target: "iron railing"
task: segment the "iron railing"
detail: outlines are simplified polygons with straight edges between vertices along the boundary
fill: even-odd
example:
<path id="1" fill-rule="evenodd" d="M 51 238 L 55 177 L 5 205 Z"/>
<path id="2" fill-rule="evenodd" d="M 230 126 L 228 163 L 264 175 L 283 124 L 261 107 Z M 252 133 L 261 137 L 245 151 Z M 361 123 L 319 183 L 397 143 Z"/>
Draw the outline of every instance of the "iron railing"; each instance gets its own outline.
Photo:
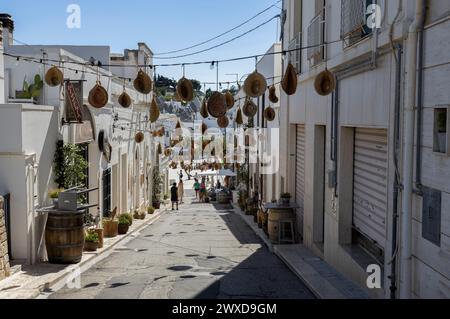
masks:
<path id="1" fill-rule="evenodd" d="M 346 46 L 352 45 L 354 43 L 360 40 L 360 39 L 371 32 L 369 30 L 366 26 L 366 11 L 367 5 L 371 3 L 371 0 L 341 0 L 341 37 L 345 42 Z"/>
<path id="2" fill-rule="evenodd" d="M 323 18 L 323 13 L 321 12 L 313 19 L 308 27 L 307 32 L 308 37 L 307 42 L 308 49 L 307 50 L 307 57 L 313 65 L 318 63 L 324 59 L 324 24 L 325 22 Z"/>
<path id="3" fill-rule="evenodd" d="M 301 66 L 302 50 L 300 50 L 300 49 L 302 45 L 302 37 L 301 33 L 299 33 L 290 41 L 289 45 L 288 50 L 295 50 L 290 52 L 290 61 L 294 66 L 296 69 L 297 73 L 301 73 Z"/>

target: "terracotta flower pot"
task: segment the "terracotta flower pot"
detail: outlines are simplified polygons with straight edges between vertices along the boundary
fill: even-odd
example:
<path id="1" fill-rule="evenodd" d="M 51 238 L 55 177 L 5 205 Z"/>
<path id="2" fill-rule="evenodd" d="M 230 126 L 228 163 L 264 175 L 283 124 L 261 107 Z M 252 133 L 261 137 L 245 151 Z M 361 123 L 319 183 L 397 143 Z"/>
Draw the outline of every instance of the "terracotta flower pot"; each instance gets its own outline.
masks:
<path id="1" fill-rule="evenodd" d="M 85 242 L 84 246 L 84 250 L 90 252 L 94 252 L 98 249 L 99 243 L 97 242 Z"/>
<path id="2" fill-rule="evenodd" d="M 118 234 L 121 235 L 125 235 L 127 232 L 128 234 L 129 228 L 131 226 L 123 224 L 119 224 L 118 227 Z"/>
<path id="3" fill-rule="evenodd" d="M 98 246 L 99 249 L 103 248 L 104 244 L 104 230 L 102 228 L 98 228 L 98 229 L 93 230 L 98 236 L 99 239 Z"/>
<path id="4" fill-rule="evenodd" d="M 118 222 L 116 221 L 105 221 L 103 222 L 104 232 L 104 237 L 107 238 L 112 238 L 117 236 L 118 234 Z"/>

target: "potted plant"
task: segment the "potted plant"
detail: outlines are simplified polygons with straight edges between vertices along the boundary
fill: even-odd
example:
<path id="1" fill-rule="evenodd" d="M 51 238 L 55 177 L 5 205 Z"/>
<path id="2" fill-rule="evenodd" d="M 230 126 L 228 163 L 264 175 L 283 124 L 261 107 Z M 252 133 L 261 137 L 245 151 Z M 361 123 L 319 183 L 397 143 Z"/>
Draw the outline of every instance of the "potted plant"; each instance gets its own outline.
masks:
<path id="1" fill-rule="evenodd" d="M 136 209 L 135 211 L 134 209 L 133 218 L 138 220 L 139 218 L 140 220 L 140 215 L 139 210 Z"/>
<path id="2" fill-rule="evenodd" d="M 88 231 L 86 234 L 85 239 L 84 250 L 90 252 L 95 252 L 98 248 L 99 242 L 99 238 L 97 233 L 96 232 Z"/>
<path id="3" fill-rule="evenodd" d="M 291 195 L 290 193 L 283 193 L 282 195 L 281 193 L 280 199 L 281 197 L 281 201 L 283 205 L 288 206 L 290 205 Z"/>
<path id="4" fill-rule="evenodd" d="M 123 235 L 127 233 L 129 229 L 130 225 L 130 217 L 132 216 L 126 216 L 130 214 L 123 214 L 119 216 L 118 221 L 118 233 L 119 235 Z"/>
<path id="5" fill-rule="evenodd" d="M 145 220 L 145 219 L 147 215 L 145 211 L 143 210 L 139 212 L 140 218 L 141 220 Z"/>
<path id="6" fill-rule="evenodd" d="M 41 76 L 37 74 L 34 78 L 34 82 L 33 84 L 29 84 L 26 80 L 26 78 L 24 79 L 23 84 L 22 91 L 16 91 L 16 99 L 32 100 L 34 104 L 37 100 L 41 95 L 41 91 L 43 87 L 44 84 L 42 78 L 41 80 Z"/>
<path id="7" fill-rule="evenodd" d="M 165 194 L 163 198 L 165 202 L 166 201 L 169 199 L 169 195 L 167 194 Z"/>
<path id="8" fill-rule="evenodd" d="M 51 198 L 55 207 L 59 206 L 58 205 L 58 202 L 59 196 L 62 191 L 61 189 L 55 189 L 57 190 L 53 190 L 48 193 L 50 198 Z"/>
<path id="9" fill-rule="evenodd" d="M 161 199 L 160 201 L 162 189 L 161 184 L 162 186 L 162 180 L 161 175 L 159 171 L 159 167 L 156 167 L 153 172 L 153 190 L 152 203 L 154 208 L 156 209 L 160 209 L 161 203 Z"/>
<path id="10" fill-rule="evenodd" d="M 117 236 L 118 234 L 118 221 L 117 221 L 112 218 L 104 218 L 103 221 L 104 237 L 108 238 L 112 238 Z"/>
<path id="11" fill-rule="evenodd" d="M 147 213 L 150 215 L 153 215 L 155 211 L 155 208 L 151 206 L 150 205 L 147 209 Z"/>

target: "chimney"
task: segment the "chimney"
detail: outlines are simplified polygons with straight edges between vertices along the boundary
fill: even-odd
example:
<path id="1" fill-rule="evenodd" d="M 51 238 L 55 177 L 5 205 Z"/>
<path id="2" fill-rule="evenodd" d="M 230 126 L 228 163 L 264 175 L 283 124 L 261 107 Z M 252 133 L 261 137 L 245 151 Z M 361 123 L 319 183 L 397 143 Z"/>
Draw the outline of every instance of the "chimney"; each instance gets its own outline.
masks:
<path id="1" fill-rule="evenodd" d="M 3 26 L 3 30 L 1 35 L 4 47 L 12 46 L 13 44 L 14 20 L 13 22 L 11 15 L 4 13 L 0 13 L 0 22 Z"/>

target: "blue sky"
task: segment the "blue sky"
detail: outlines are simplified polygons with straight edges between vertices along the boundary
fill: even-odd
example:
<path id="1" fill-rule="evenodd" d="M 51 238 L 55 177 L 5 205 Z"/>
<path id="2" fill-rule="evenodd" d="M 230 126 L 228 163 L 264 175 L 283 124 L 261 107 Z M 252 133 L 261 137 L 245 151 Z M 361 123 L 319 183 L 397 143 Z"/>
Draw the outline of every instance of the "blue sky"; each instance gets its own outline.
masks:
<path id="1" fill-rule="evenodd" d="M 219 34 L 237 25 L 278 1 L 276 0 L 182 0 L 175 1 L 135 0 L 124 1 L 90 0 L 42 0 L 38 1 L 20 0 L 1 0 L 0 11 L 11 14 L 16 24 L 15 38 L 29 44 L 61 44 L 110 45 L 113 52 L 120 53 L 126 48 L 135 49 L 137 42 L 146 42 L 155 53 L 179 49 L 201 42 Z M 278 19 L 253 32 L 253 33 L 215 50 L 194 56 L 176 60 L 155 60 L 155 63 L 168 63 L 216 60 L 263 53 L 277 40 Z M 227 76 L 226 73 L 237 73 L 241 76 L 252 71 L 254 67 L 254 60 L 243 61 L 223 64 L 219 67 L 220 81 L 235 80 L 235 76 Z M 195 50 L 208 47 L 236 36 L 264 22 L 279 13 L 279 9 L 274 8 L 234 32 Z M 209 65 L 186 67 L 186 76 L 198 79 L 203 82 L 211 82 L 216 80 L 216 71 L 210 69 Z M 69 4 L 78 4 L 81 8 L 81 29 L 69 29 L 66 25 L 68 14 L 66 10 Z M 157 69 L 157 73 L 178 79 L 182 74 L 181 67 L 166 67 Z"/>

